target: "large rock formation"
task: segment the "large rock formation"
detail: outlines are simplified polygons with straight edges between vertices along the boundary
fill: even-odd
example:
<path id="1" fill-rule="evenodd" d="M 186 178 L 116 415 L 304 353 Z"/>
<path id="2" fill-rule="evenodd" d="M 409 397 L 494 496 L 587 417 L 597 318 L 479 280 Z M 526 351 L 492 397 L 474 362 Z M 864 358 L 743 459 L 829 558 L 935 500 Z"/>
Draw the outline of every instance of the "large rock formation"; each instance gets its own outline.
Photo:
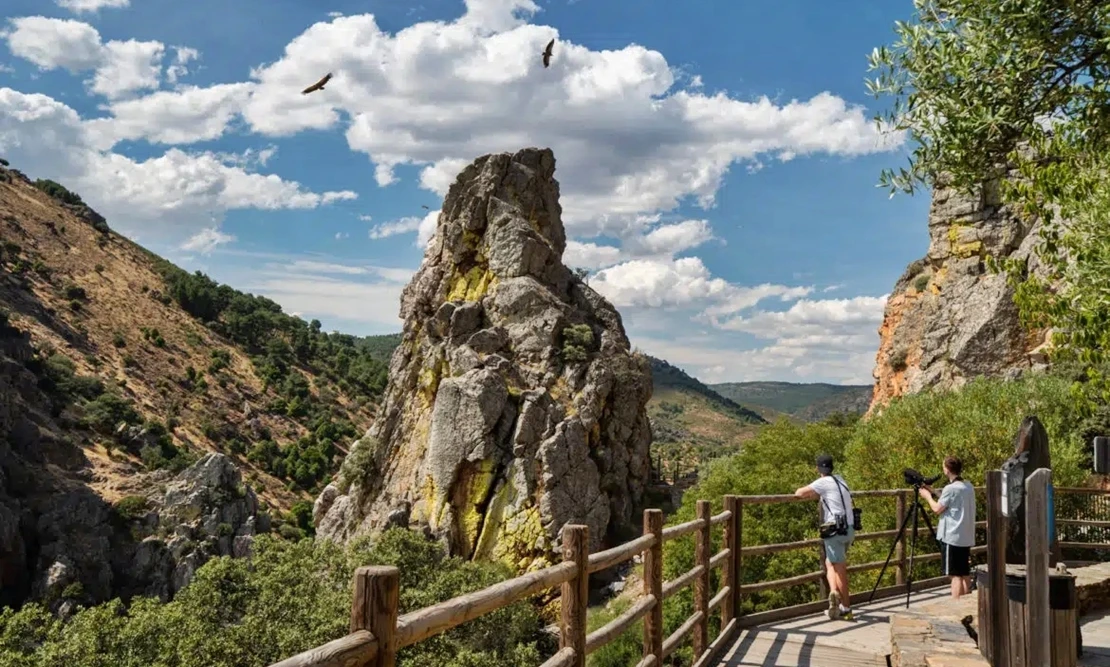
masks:
<path id="1" fill-rule="evenodd" d="M 532 149 L 481 157 L 462 171 L 446 197 L 434 236 L 419 270 L 402 295 L 403 341 L 392 357 L 386 398 L 378 421 L 351 449 L 337 483 L 326 487 L 314 509 L 318 535 L 340 541 L 393 524 L 422 525 L 445 541 L 454 555 L 499 559 L 521 570 L 547 562 L 557 548 L 558 535 L 564 523 L 588 524 L 594 549 L 631 522 L 650 475 L 650 428 L 645 408 L 653 387 L 647 358 L 632 354 L 617 310 L 562 265 L 565 237 L 551 150 Z"/>
<path id="2" fill-rule="evenodd" d="M 942 183 L 934 190 L 928 221 L 930 240 L 927 256 L 912 263 L 897 282 L 886 305 L 874 375 L 876 382 L 871 407 L 872 412 L 896 397 L 932 387 L 955 388 L 976 376 L 1016 376 L 1022 371 L 1045 363 L 1045 332 L 1023 329 L 1005 274 L 989 272 L 985 264 L 986 257 L 1024 259 L 1028 271 L 1039 272 L 1041 267 L 1032 251 L 1038 237 L 1037 224 L 1021 219 L 1012 208 L 999 202 L 998 187 L 987 187 L 977 195 L 967 195 Z"/>

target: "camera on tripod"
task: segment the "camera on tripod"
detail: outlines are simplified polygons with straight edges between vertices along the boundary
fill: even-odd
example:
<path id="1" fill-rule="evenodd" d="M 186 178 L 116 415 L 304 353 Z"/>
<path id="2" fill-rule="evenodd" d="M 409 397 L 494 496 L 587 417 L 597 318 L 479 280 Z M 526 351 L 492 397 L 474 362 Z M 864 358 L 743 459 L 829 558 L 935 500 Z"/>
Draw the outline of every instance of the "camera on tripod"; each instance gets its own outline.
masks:
<path id="1" fill-rule="evenodd" d="M 942 475 L 940 474 L 930 478 L 926 478 L 923 474 L 912 468 L 905 468 L 903 471 L 904 480 L 905 484 L 915 487 L 928 486 L 933 484 L 939 480 Z"/>

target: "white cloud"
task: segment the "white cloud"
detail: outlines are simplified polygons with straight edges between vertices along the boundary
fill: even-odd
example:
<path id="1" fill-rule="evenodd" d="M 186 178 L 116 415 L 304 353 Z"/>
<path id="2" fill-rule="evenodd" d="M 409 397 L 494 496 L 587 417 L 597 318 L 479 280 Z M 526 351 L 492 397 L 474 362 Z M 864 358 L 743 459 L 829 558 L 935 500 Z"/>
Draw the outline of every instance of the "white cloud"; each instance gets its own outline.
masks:
<path id="1" fill-rule="evenodd" d="M 426 248 L 435 234 L 437 228 L 440 211 L 429 211 L 420 222 L 417 232 L 416 246 Z"/>
<path id="2" fill-rule="evenodd" d="M 94 119 L 86 123 L 99 148 L 107 150 L 120 141 L 141 139 L 158 144 L 186 144 L 215 139 L 221 136 L 249 93 L 249 84 L 224 84 L 205 88 L 183 87 L 175 91 L 159 91 L 143 97 L 115 102 L 108 106 L 111 117 Z"/>
<path id="3" fill-rule="evenodd" d="M 304 130 L 336 128 L 345 117 L 348 146 L 371 157 L 380 186 L 395 182 L 394 167 L 405 164 L 421 165 L 420 186 L 442 196 L 462 167 L 480 154 L 535 145 L 552 147 L 558 159 L 565 220 L 572 235 L 585 236 L 625 229 L 638 217 L 673 208 L 689 196 L 705 207 L 712 206 L 723 177 L 734 163 L 757 164 L 760 156 L 861 155 L 896 147 L 903 136 L 881 136 L 863 110 L 828 92 L 778 105 L 766 97 L 750 100 L 704 94 L 694 78 L 683 89 L 677 72 L 660 53 L 634 44 L 619 50 L 592 51 L 568 41 L 559 41 L 552 66 L 545 70 L 539 62 L 539 49 L 557 33 L 550 27 L 523 23 L 521 19 L 539 9 L 531 0 L 471 0 L 464 17 L 454 22 L 420 22 L 392 34 L 381 31 L 373 15 L 342 16 L 314 24 L 287 45 L 281 59 L 252 70 L 251 93 L 241 110 L 251 130 L 274 136 L 287 136 Z M 335 77 L 325 90 L 306 96 L 292 94 L 330 70 Z"/>
<path id="4" fill-rule="evenodd" d="M 592 270 L 614 265 L 620 262 L 621 252 L 619 247 L 568 240 L 563 257 L 564 264 L 570 267 L 583 268 Z"/>
<path id="5" fill-rule="evenodd" d="M 335 239 L 338 240 L 349 238 L 349 233 L 343 232 L 337 232 L 335 235 Z"/>
<path id="6" fill-rule="evenodd" d="M 366 214 L 358 215 L 358 219 L 365 222 L 371 222 L 374 218 L 370 215 Z"/>
<path id="7" fill-rule="evenodd" d="M 379 224 L 374 226 L 369 233 L 370 239 L 381 239 L 400 234 L 418 231 L 423 218 L 415 217 L 405 217 L 398 220 Z"/>
<path id="8" fill-rule="evenodd" d="M 37 16 L 9 19 L 9 28 L 0 35 L 6 40 L 13 55 L 29 61 L 44 70 L 62 68 L 74 73 L 92 70 L 93 76 L 86 82 L 92 92 L 112 99 L 135 91 L 158 88 L 164 45 L 158 41 L 116 40 L 102 43 L 99 32 L 89 24 L 71 19 L 57 19 Z"/>
<path id="9" fill-rule="evenodd" d="M 338 201 L 356 199 L 356 192 L 345 191 L 317 193 L 272 174 L 251 173 L 211 152 L 188 153 L 174 147 L 159 156 L 140 161 L 101 149 L 97 134 L 89 129 L 73 109 L 43 94 L 26 94 L 7 88 L 0 88 L 0 152 L 33 176 L 53 178 L 80 193 L 87 202 L 110 220 L 111 225 L 124 231 L 138 232 L 153 241 L 166 236 L 179 240 L 199 232 L 198 221 L 208 221 L 231 209 L 310 209 Z"/>
<path id="10" fill-rule="evenodd" d="M 222 233 L 216 227 L 210 227 L 202 230 L 191 237 L 180 246 L 180 250 L 192 251 L 196 251 L 206 255 L 210 253 L 219 246 L 225 244 L 230 243 L 236 240 L 235 236 Z"/>
<path id="11" fill-rule="evenodd" d="M 166 68 L 166 73 L 167 81 L 171 84 L 176 84 L 179 79 L 190 72 L 188 65 L 191 61 L 199 59 L 199 51 L 189 47 L 178 46 L 174 48 L 175 54 L 174 62 L 170 66 Z"/>
<path id="12" fill-rule="evenodd" d="M 95 12 L 101 9 L 109 8 L 126 8 L 130 6 L 130 0 L 55 0 L 56 5 L 76 13 L 82 13 Z"/>

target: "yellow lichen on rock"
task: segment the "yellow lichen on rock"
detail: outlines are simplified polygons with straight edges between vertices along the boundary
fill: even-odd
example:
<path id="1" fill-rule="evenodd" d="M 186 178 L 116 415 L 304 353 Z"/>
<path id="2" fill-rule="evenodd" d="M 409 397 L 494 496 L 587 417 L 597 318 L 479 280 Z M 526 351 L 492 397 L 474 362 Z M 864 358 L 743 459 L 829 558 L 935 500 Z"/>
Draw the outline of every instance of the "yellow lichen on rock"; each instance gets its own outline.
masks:
<path id="1" fill-rule="evenodd" d="M 479 301 L 496 282 L 496 278 L 486 267 L 479 265 L 472 268 L 464 274 L 457 276 L 447 297 L 447 301 Z"/>
<path id="2" fill-rule="evenodd" d="M 960 258 L 968 258 L 982 254 L 983 244 L 981 241 L 970 241 L 972 242 L 957 244 L 953 250 L 953 254 Z"/>
<path id="3" fill-rule="evenodd" d="M 472 547 L 477 543 L 479 536 L 479 528 L 482 524 L 483 517 L 480 510 L 488 495 L 494 480 L 495 464 L 493 460 L 482 460 L 471 466 L 464 467 L 462 477 L 457 483 L 460 485 L 460 494 L 465 496 L 466 500 L 460 510 L 461 515 L 459 519 L 461 532 L 465 539 L 468 547 Z"/>

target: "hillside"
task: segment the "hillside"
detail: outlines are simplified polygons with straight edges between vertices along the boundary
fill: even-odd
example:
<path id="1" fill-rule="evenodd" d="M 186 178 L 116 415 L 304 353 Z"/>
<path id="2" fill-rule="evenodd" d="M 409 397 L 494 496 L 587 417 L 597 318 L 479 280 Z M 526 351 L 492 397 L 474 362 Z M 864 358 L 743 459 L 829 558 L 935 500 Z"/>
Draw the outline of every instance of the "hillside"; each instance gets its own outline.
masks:
<path id="1" fill-rule="evenodd" d="M 49 461 L 76 483 L 85 484 L 110 503 L 148 489 L 147 472 L 180 469 L 206 451 L 220 451 L 232 457 L 264 503 L 283 510 L 309 498 L 335 470 L 346 446 L 368 428 L 387 377 L 381 347 L 354 337 L 321 332 L 319 324 L 284 314 L 278 304 L 216 283 L 199 273 L 191 275 L 110 230 L 106 221 L 61 185 L 48 181 L 29 182 L 18 170 L 0 168 L 0 308 L 12 330 L 28 338 L 36 356 L 23 360 L 44 385 L 54 386 L 57 400 L 49 427 L 79 450 L 78 461 Z"/>
<path id="2" fill-rule="evenodd" d="M 872 385 L 836 385 L 821 383 L 758 382 L 737 382 L 711 385 L 712 390 L 731 400 L 755 410 L 771 421 L 779 415 L 786 415 L 805 422 L 819 421 L 837 413 L 862 414 L 866 411 L 870 402 L 873 389 Z"/>

